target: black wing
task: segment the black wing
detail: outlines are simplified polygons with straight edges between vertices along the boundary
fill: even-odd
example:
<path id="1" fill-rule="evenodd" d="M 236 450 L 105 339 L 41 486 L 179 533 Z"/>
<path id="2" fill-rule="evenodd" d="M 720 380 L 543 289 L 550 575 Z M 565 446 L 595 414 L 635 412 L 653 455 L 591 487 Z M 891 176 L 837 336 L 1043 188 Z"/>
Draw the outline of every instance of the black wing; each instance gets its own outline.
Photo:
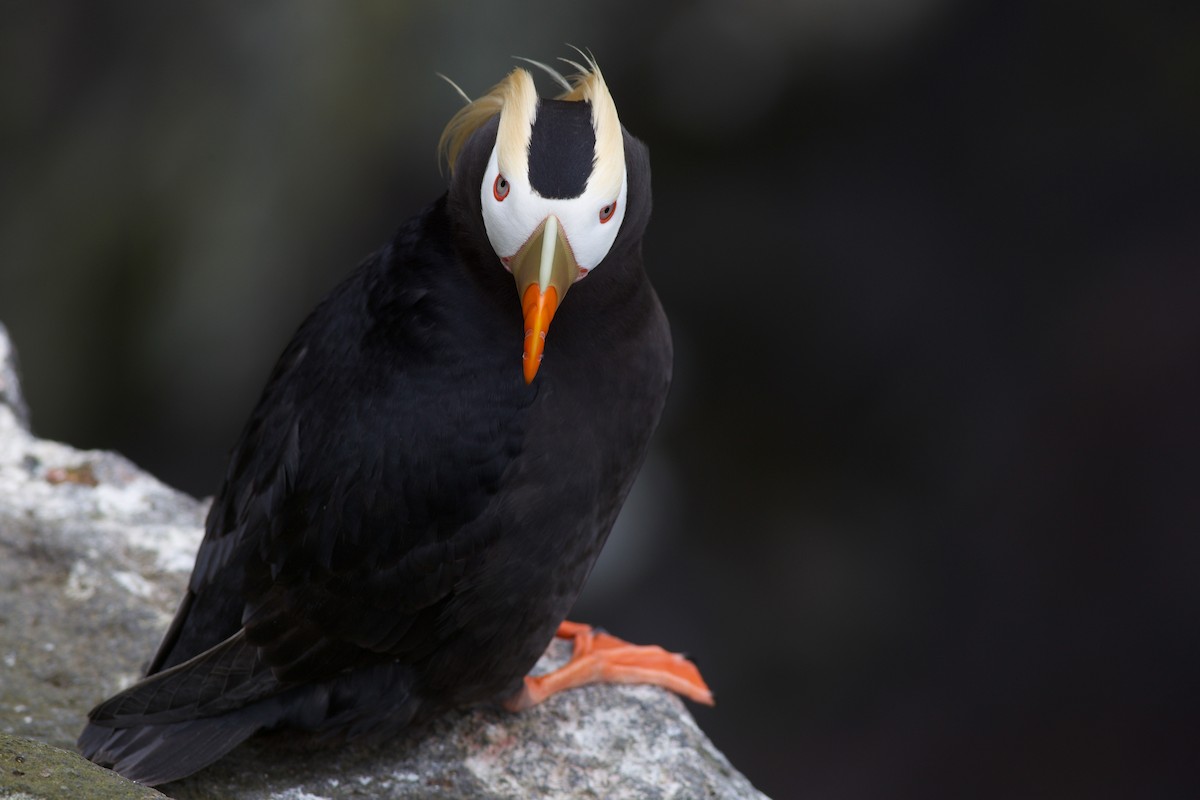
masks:
<path id="1" fill-rule="evenodd" d="M 282 680 L 317 680 L 348 667 L 436 645 L 422 616 L 446 597 L 466 567 L 498 533 L 497 523 L 483 515 L 522 439 L 521 416 L 534 395 L 521 385 L 509 351 L 493 365 L 480 362 L 480 343 L 496 332 L 471 330 L 479 318 L 452 283 L 451 254 L 434 249 L 410 230 L 341 286 L 306 321 L 281 358 L 233 454 L 226 479 L 212 508 L 183 609 L 152 664 L 151 673 L 183 662 L 242 630 Z"/>
<path id="2" fill-rule="evenodd" d="M 226 478 L 211 510 L 186 597 L 143 682 L 93 709 L 90 728 L 127 728 L 222 714 L 362 666 L 420 659 L 442 641 L 442 610 L 460 580 L 499 533 L 499 522 L 488 512 L 504 471 L 520 452 L 524 414 L 535 394 L 522 383 L 510 357 L 520 346 L 479 347 L 520 333 L 518 327 L 500 328 L 461 282 L 452 254 L 418 233 L 444 226 L 444 212 L 438 203 L 336 289 L 303 324 L 278 363 L 232 455 Z M 255 718 L 255 726 L 280 721 Z"/>

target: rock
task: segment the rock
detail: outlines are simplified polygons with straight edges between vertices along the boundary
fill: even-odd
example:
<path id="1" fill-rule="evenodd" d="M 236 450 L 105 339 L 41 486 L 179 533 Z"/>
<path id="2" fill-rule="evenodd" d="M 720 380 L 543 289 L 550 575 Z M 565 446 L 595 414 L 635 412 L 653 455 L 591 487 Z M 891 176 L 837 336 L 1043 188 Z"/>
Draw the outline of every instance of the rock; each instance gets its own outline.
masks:
<path id="1" fill-rule="evenodd" d="M 109 770 L 96 766 L 79 755 L 36 741 L 7 734 L 0 734 L 0 800 L 149 800 L 166 797 L 159 792 L 127 780 Z"/>
<path id="2" fill-rule="evenodd" d="M 89 707 L 137 679 L 181 598 L 201 535 L 207 504 L 167 487 L 116 453 L 78 450 L 34 437 L 29 431 L 10 343 L 0 326 L 0 734 L 14 734 L 71 751 Z M 648 798 L 763 798 L 706 738 L 678 698 L 656 687 L 604 685 L 566 692 L 530 711 L 514 715 L 483 707 L 449 713 L 418 734 L 375 745 L 355 744 L 313 751 L 285 733 L 256 737 L 216 764 L 189 779 L 160 787 L 173 798 L 240 800 L 336 800 L 340 798 L 519 798 L 542 797 Z M 27 748 L 70 788 L 66 776 L 114 775 L 69 754 L 8 737 L 2 746 Z M 88 797 L 72 793 L 55 795 L 0 773 L 0 797 Z M 556 642 L 538 668 L 545 669 L 566 659 L 567 645 Z M 148 797 L 157 795 L 125 781 L 120 793 L 95 796 Z"/>
<path id="3" fill-rule="evenodd" d="M 21 392 L 18 374 L 18 367 L 16 359 L 16 354 L 5 326 L 0 322 L 0 406 L 8 406 L 24 429 L 29 429 L 29 412 Z"/>

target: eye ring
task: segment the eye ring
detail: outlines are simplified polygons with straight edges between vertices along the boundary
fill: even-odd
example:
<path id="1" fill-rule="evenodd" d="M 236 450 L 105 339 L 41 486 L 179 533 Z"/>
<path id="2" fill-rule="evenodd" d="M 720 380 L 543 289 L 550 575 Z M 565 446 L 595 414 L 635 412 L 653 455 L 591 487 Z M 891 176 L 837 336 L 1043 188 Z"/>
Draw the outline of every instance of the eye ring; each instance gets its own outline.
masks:
<path id="1" fill-rule="evenodd" d="M 601 224 L 609 222 L 615 214 L 617 206 L 617 202 L 615 200 L 600 209 L 599 218 Z"/>
<path id="2" fill-rule="evenodd" d="M 503 174 L 498 173 L 493 185 L 493 195 L 497 201 L 503 201 L 509 194 L 511 187 L 510 183 L 504 178 Z"/>

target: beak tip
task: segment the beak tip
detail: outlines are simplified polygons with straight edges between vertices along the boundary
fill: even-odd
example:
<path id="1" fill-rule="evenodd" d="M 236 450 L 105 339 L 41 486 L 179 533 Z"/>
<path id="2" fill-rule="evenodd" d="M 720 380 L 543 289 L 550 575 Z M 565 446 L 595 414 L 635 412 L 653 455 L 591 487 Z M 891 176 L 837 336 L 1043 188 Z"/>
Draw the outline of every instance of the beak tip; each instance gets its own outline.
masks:
<path id="1" fill-rule="evenodd" d="M 522 353 L 522 366 L 524 378 L 527 385 L 532 384 L 539 370 L 542 359 L 542 353 L 537 353 L 532 359 L 529 352 Z"/>
<path id="2" fill-rule="evenodd" d="M 522 355 L 524 376 L 527 384 L 531 384 L 539 369 L 544 353 L 546 334 L 558 304 L 558 292 L 554 286 L 548 287 L 543 293 L 536 284 L 530 284 L 524 292 L 523 301 L 525 322 L 524 351 Z"/>

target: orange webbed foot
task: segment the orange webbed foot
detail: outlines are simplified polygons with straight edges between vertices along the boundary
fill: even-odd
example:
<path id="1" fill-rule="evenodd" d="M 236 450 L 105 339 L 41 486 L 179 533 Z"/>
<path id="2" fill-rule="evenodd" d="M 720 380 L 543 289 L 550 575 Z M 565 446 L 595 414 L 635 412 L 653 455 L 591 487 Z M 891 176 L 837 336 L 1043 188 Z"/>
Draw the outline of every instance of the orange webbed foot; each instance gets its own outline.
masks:
<path id="1" fill-rule="evenodd" d="M 653 645 L 635 645 L 581 623 L 563 621 L 555 636 L 573 640 L 573 654 L 567 664 L 549 673 L 538 676 L 527 676 L 522 690 L 503 704 L 510 711 L 523 710 L 541 702 L 556 692 L 593 683 L 653 684 L 661 686 L 701 704 L 714 705 L 713 695 L 694 664 L 683 656 Z"/>

